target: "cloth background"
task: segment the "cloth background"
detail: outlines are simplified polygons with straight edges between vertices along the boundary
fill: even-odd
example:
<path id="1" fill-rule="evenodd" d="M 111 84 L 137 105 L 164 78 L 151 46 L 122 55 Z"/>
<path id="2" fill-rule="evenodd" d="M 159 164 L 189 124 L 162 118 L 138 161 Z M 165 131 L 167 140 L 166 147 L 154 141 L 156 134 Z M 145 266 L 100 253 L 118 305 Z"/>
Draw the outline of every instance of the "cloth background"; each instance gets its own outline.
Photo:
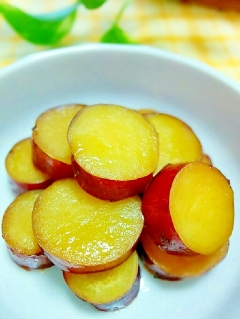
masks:
<path id="1" fill-rule="evenodd" d="M 120 21 L 120 27 L 133 39 L 137 41 L 141 44 L 152 46 L 204 62 L 216 69 L 233 80 L 240 81 L 240 12 L 231 10 L 223 11 L 200 5 L 193 3 L 183 3 L 179 0 L 133 0 L 128 6 L 123 15 Z M 123 2 L 120 0 L 108 0 L 103 6 L 98 9 L 89 11 L 84 6 L 79 6 L 76 20 L 69 34 L 62 39 L 56 46 L 41 46 L 32 44 L 19 37 L 17 33 L 11 28 L 0 14 L 0 68 L 4 67 L 30 54 L 41 51 L 66 46 L 76 45 L 88 42 L 99 42 L 102 35 L 109 27 L 111 22 L 114 20 Z M 16 6 L 25 11 L 38 14 L 57 10 L 74 3 L 74 1 L 68 0 L 31 0 L 5 0 L 5 2 Z"/>

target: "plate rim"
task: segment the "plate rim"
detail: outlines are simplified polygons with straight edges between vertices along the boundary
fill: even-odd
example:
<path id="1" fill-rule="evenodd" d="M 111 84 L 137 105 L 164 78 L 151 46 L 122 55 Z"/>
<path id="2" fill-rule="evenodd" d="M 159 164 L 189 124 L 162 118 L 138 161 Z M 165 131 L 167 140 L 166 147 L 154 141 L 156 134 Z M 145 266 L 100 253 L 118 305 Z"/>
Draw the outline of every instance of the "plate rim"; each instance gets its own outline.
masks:
<path id="1" fill-rule="evenodd" d="M 85 43 L 46 50 L 32 53 L 23 57 L 0 69 L 0 80 L 9 74 L 19 69 L 23 68 L 27 65 L 39 60 L 39 61 L 52 58 L 52 56 L 61 56 L 67 54 L 85 53 L 88 51 L 92 53 L 94 51 L 98 52 L 119 53 L 119 52 L 129 54 L 130 52 L 148 56 L 153 55 L 158 58 L 169 60 L 182 64 L 199 72 L 203 73 L 228 86 L 235 91 L 240 94 L 240 82 L 231 78 L 224 74 L 219 70 L 203 61 L 190 57 L 184 56 L 178 53 L 168 51 L 161 48 L 142 44 L 118 44 L 96 43 Z"/>

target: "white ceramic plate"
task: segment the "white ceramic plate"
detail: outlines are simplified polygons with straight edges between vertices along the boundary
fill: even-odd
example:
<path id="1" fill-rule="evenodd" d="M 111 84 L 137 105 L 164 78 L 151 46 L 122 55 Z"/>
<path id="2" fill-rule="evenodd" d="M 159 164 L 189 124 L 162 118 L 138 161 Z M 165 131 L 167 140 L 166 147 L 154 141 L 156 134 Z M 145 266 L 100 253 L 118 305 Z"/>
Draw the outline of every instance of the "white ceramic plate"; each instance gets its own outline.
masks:
<path id="1" fill-rule="evenodd" d="M 239 254 L 240 232 L 240 146 L 240 86 L 224 78 L 214 71 L 202 64 L 179 57 L 159 50 L 141 46 L 83 45 L 75 47 L 41 53 L 26 58 L 0 71 L 0 200 L 0 214 L 2 214 L 13 198 L 4 166 L 4 159 L 13 144 L 20 139 L 30 135 L 36 116 L 46 109 L 60 104 L 78 102 L 91 104 L 96 103 L 115 103 L 134 108 L 152 108 L 178 116 L 187 122 L 194 130 L 202 142 L 205 152 L 211 156 L 215 165 L 230 179 L 235 195 L 236 219 L 229 252 L 225 260 L 203 277 L 179 282 L 166 282 L 155 279 L 143 269 L 140 292 L 136 300 L 126 309 L 113 313 L 99 312 L 73 295 L 64 283 L 61 273 L 55 267 L 42 271 L 33 271 L 27 272 L 14 264 L 7 253 L 4 241 L 0 238 L 0 319 L 40 319 L 44 318 L 59 319 L 111 318 L 138 319 L 152 318 L 163 319 L 235 319 L 240 317 L 239 295 L 240 279 L 240 261 Z"/>

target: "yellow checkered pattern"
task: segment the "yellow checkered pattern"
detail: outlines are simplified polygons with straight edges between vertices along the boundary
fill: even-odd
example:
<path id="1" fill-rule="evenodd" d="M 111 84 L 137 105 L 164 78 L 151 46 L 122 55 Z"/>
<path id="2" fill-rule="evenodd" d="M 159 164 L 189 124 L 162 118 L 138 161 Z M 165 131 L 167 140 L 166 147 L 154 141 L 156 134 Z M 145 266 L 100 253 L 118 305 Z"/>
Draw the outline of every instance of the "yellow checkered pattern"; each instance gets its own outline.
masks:
<path id="1" fill-rule="evenodd" d="M 129 4 L 120 21 L 120 25 L 125 32 L 129 34 L 132 38 L 142 44 L 146 44 L 198 60 L 202 61 L 215 68 L 227 76 L 235 80 L 240 81 L 240 12 L 230 11 L 221 11 L 195 4 L 182 4 L 180 0 L 134 0 Z M 98 42 L 102 34 L 107 30 L 123 3 L 123 0 L 109 0 L 99 9 L 90 11 L 81 6 L 78 10 L 77 18 L 71 31 L 56 47 L 75 45 L 88 42 Z M 37 46 L 27 42 L 19 37 L 0 15 L 0 67 L 3 67 L 23 57 L 35 52 L 51 49 L 53 47 Z M 74 1 L 68 0 L 31 0 L 5 0 L 5 2 L 16 6 L 30 13 L 40 13 L 47 12 L 59 9 L 74 3 Z"/>

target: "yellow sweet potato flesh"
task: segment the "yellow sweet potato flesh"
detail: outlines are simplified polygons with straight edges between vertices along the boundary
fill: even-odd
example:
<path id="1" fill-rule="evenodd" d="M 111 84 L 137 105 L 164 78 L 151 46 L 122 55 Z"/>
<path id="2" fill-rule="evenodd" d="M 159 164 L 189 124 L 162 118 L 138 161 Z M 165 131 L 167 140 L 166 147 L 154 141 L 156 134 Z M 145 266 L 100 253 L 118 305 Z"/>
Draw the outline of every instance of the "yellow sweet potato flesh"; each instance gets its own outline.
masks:
<path id="1" fill-rule="evenodd" d="M 149 175 L 154 171 L 157 165 L 158 153 L 158 146 L 157 133 L 150 123 L 138 112 L 121 106 L 113 105 L 103 105 L 90 106 L 86 108 L 73 119 L 68 131 L 68 140 L 72 154 L 79 165 L 86 171 L 95 176 L 112 180 L 132 180 Z"/>
<path id="2" fill-rule="evenodd" d="M 64 277 L 67 284 L 72 291 L 80 298 L 90 303 L 97 304 L 103 304 L 112 302 L 120 298 L 130 290 L 137 276 L 138 270 L 138 256 L 135 250 L 128 259 L 118 266 L 112 269 L 104 271 L 86 274 L 75 274 L 67 272 L 64 272 Z"/>
<path id="3" fill-rule="evenodd" d="M 228 251 L 228 242 L 224 243 L 224 245 L 211 255 L 203 255 L 199 254 L 192 256 L 183 256 L 173 255 L 166 252 L 162 250 L 154 244 L 146 230 L 145 229 L 142 233 L 140 240 L 144 250 L 151 261 L 162 271 L 167 275 L 180 278 L 181 279 L 193 277 L 197 277 L 204 274 L 218 264 L 226 255 Z"/>
<path id="4" fill-rule="evenodd" d="M 141 211 L 141 202 L 138 196 L 115 202 L 111 202 L 98 199 L 88 194 L 80 187 L 75 179 L 66 179 L 55 182 L 45 190 L 36 202 L 33 213 L 33 228 L 40 246 L 49 253 L 58 258 L 81 267 L 92 267 L 109 264 L 127 254 L 132 248 L 138 239 L 143 226 L 143 219 Z"/>
<path id="5" fill-rule="evenodd" d="M 9 175 L 13 180 L 24 183 L 24 182 L 33 183 L 40 183 L 46 180 L 48 177 L 47 175 L 35 167 L 32 160 L 32 150 L 31 141 L 30 137 L 20 141 L 14 145 L 12 149 L 7 156 L 5 161 L 6 169 Z"/>
<path id="6" fill-rule="evenodd" d="M 234 220 L 234 202 L 232 189 L 228 181 L 219 170 L 205 163 L 195 162 L 187 165 L 177 174 L 173 182 L 170 194 L 170 200 L 169 202 L 170 212 L 174 226 L 179 236 L 185 245 L 193 251 L 202 254 L 211 254 L 220 248 L 229 238 L 232 232 Z"/>
<path id="7" fill-rule="evenodd" d="M 78 104 L 74 104 L 72 105 L 65 105 L 49 109 L 43 113 L 36 119 L 35 126 L 32 133 L 32 137 L 34 141 L 42 151 L 52 158 L 60 161 L 67 164 L 71 164 L 71 155 L 67 141 L 67 133 L 68 127 L 72 119 L 78 111 L 79 111 L 85 106 Z"/>
<path id="8" fill-rule="evenodd" d="M 3 217 L 2 224 L 2 234 L 5 241 L 8 246 L 13 249 L 17 252 L 28 256 L 37 254 L 43 251 L 39 246 L 36 238 L 33 232 L 32 223 L 32 213 L 34 204 L 39 195 L 41 194 L 42 190 L 33 190 L 20 194 L 9 206 L 5 212 Z"/>
<path id="9" fill-rule="evenodd" d="M 190 162 L 200 160 L 202 156 L 202 147 L 200 142 L 198 138 L 191 128 L 184 122 L 180 119 L 170 115 L 162 113 L 158 113 L 154 114 L 149 114 L 145 116 L 152 125 L 153 125 L 157 132 L 159 137 L 158 139 L 159 143 L 159 156 L 158 165 L 155 174 L 161 170 L 165 165 L 170 164 Z"/>

